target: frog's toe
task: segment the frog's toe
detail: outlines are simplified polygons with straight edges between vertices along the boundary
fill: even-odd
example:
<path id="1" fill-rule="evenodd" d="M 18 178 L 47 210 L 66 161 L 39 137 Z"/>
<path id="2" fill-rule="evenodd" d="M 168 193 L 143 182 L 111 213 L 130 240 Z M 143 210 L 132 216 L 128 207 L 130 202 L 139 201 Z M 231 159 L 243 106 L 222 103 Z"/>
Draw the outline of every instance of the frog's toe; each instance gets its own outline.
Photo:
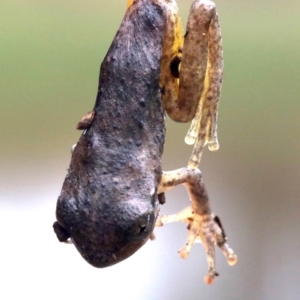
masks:
<path id="1" fill-rule="evenodd" d="M 184 259 L 188 258 L 189 252 L 190 251 L 185 248 L 187 247 L 184 247 L 178 251 L 179 255 L 182 259 Z"/>
<path id="2" fill-rule="evenodd" d="M 219 148 L 220 147 L 219 144 L 218 140 L 214 140 L 210 142 L 208 142 L 208 147 L 210 151 L 217 151 Z"/>
<path id="3" fill-rule="evenodd" d="M 215 244 L 219 247 L 225 256 L 229 265 L 234 265 L 237 261 L 237 257 L 233 251 L 227 243 L 227 239 L 221 223 L 218 217 L 212 215 L 208 215 L 202 216 L 195 215 L 194 224 L 196 220 L 196 225 L 198 228 L 197 235 L 201 240 L 206 253 L 206 256 L 208 264 L 208 272 L 205 278 L 205 282 L 209 284 L 213 282 L 214 277 L 218 275 L 216 271 L 215 260 Z"/>
<path id="4" fill-rule="evenodd" d="M 209 271 L 207 275 L 205 275 L 204 280 L 205 283 L 208 284 L 212 284 L 216 276 L 220 276 L 219 275 L 217 272 L 213 271 L 210 272 Z"/>
<path id="5" fill-rule="evenodd" d="M 152 241 L 156 239 L 155 234 L 153 232 L 149 235 L 149 239 Z"/>
<path id="6" fill-rule="evenodd" d="M 189 220 L 193 214 L 191 206 L 186 208 L 176 214 L 168 215 L 164 215 L 160 217 L 157 221 L 155 225 L 156 227 L 160 227 L 164 225 L 165 224 L 175 222 L 183 222 L 188 223 L 191 221 Z"/>
<path id="7" fill-rule="evenodd" d="M 238 262 L 238 258 L 236 254 L 233 251 L 228 245 L 226 242 L 223 246 L 220 246 L 220 248 L 225 256 L 229 265 L 232 266 L 233 266 Z"/>

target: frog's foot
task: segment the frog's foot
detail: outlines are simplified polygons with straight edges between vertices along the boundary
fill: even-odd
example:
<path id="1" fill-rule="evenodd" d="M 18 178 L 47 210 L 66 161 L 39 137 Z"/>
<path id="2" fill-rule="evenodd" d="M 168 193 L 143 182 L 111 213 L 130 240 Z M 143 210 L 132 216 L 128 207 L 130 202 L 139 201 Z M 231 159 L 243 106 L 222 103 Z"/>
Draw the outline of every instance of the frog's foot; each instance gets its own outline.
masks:
<path id="1" fill-rule="evenodd" d="M 162 226 L 167 223 L 181 221 L 187 223 L 188 235 L 185 245 L 179 251 L 180 258 L 187 258 L 193 245 L 197 241 L 201 241 L 205 250 L 208 264 L 208 272 L 204 279 L 207 284 L 211 284 L 216 276 L 218 276 L 215 265 L 215 244 L 221 249 L 227 260 L 228 264 L 232 266 L 236 264 L 237 258 L 233 251 L 226 242 L 227 240 L 219 218 L 212 215 L 213 214 L 203 215 L 195 214 L 191 207 L 183 210 L 177 214 L 171 215 L 164 215 L 157 221 L 156 226 Z"/>
<path id="2" fill-rule="evenodd" d="M 153 232 L 149 235 L 149 239 L 152 241 L 154 241 L 156 238 L 154 233 Z"/>

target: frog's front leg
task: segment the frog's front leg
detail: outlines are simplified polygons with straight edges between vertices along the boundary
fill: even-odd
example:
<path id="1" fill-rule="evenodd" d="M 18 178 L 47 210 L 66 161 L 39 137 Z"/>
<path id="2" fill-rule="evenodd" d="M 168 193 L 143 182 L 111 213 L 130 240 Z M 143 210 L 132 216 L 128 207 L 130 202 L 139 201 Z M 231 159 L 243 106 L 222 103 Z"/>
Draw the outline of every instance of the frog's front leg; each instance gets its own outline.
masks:
<path id="1" fill-rule="evenodd" d="M 197 168 L 199 164 L 204 146 L 208 144 L 210 150 L 217 150 L 219 146 L 217 138 L 217 113 L 223 74 L 223 57 L 220 28 L 215 5 L 211 0 L 196 0 L 192 5 L 187 25 L 186 33 L 183 42 L 181 24 L 176 9 L 169 9 L 168 23 L 163 50 L 161 78 L 160 82 L 162 89 L 162 99 L 166 110 L 171 119 L 180 122 L 188 122 L 193 119 L 190 129 L 185 140 L 189 144 L 195 144 L 188 166 L 193 168 Z"/>
<path id="2" fill-rule="evenodd" d="M 215 245 L 217 245 L 222 251 L 227 259 L 229 265 L 234 265 L 237 261 L 237 257 L 226 242 L 227 240 L 224 230 L 218 217 L 213 215 L 209 205 L 209 200 L 203 181 L 200 170 L 196 168 L 182 168 L 177 170 L 168 172 L 163 172 L 163 176 L 158 188 L 158 192 L 162 193 L 179 184 L 183 184 L 188 190 L 191 202 L 191 207 L 184 210 L 175 215 L 163 216 L 157 221 L 156 226 L 161 226 L 166 223 L 180 221 L 186 222 L 188 225 L 188 237 L 186 243 L 179 253 L 182 258 L 187 258 L 188 255 L 193 245 L 197 240 L 201 241 L 205 250 L 208 264 L 208 272 L 205 278 L 205 282 L 209 284 L 213 282 L 214 278 L 217 274 L 215 264 Z"/>

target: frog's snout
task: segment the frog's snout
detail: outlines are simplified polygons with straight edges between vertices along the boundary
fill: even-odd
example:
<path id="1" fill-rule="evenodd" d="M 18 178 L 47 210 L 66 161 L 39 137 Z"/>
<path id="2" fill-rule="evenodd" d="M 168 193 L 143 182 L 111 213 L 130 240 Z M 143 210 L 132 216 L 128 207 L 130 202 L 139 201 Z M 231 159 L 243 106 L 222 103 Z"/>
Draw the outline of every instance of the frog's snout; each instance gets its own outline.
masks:
<path id="1" fill-rule="evenodd" d="M 133 254 L 142 246 L 146 243 L 152 233 L 155 224 L 157 212 L 151 205 L 137 205 L 133 207 L 130 205 L 119 204 L 115 209 L 121 213 L 117 214 L 113 213 L 96 215 L 90 214 L 86 215 L 82 212 L 78 214 L 74 210 L 63 213 L 60 209 L 57 215 L 58 221 L 53 224 L 53 228 L 60 242 L 64 242 L 71 240 L 84 259 L 90 264 L 95 267 L 100 268 L 111 266 L 126 259 Z M 75 217 L 81 216 L 80 223 Z"/>

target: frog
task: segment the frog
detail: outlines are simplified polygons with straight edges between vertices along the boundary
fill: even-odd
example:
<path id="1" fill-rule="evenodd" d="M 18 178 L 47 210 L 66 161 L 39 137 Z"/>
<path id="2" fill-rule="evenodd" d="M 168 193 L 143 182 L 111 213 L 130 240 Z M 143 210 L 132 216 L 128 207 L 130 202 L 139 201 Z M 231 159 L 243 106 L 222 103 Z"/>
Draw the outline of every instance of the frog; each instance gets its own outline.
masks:
<path id="1" fill-rule="evenodd" d="M 72 148 L 72 158 L 56 206 L 56 220 L 53 227 L 59 241 L 74 244 L 83 258 L 94 267 L 101 268 L 112 266 L 131 256 L 149 240 L 153 238 L 153 229 L 171 222 L 180 221 L 187 223 L 188 236 L 185 244 L 179 252 L 180 257 L 187 258 L 195 242 L 201 241 L 205 250 L 209 269 L 203 280 L 210 285 L 218 275 L 215 262 L 215 245 L 220 248 L 230 265 L 237 263 L 237 256 L 229 246 L 221 221 L 212 211 L 199 166 L 204 148 L 207 144 L 210 150 L 218 150 L 217 127 L 218 106 L 223 75 L 223 55 L 221 33 L 215 4 L 209 0 L 195 0 L 192 4 L 185 35 L 183 31 L 176 0 L 129 0 L 124 18 L 101 65 L 97 95 L 93 110 L 86 114 L 77 125 L 77 129 L 83 130 L 78 142 Z M 191 122 L 185 141 L 194 146 L 191 156 L 186 167 L 171 171 L 162 171 L 162 157 L 164 148 L 166 129 L 166 115 L 176 122 Z M 185 185 L 192 205 L 177 214 L 159 217 L 160 206 L 166 202 L 165 191 L 181 184 Z"/>

